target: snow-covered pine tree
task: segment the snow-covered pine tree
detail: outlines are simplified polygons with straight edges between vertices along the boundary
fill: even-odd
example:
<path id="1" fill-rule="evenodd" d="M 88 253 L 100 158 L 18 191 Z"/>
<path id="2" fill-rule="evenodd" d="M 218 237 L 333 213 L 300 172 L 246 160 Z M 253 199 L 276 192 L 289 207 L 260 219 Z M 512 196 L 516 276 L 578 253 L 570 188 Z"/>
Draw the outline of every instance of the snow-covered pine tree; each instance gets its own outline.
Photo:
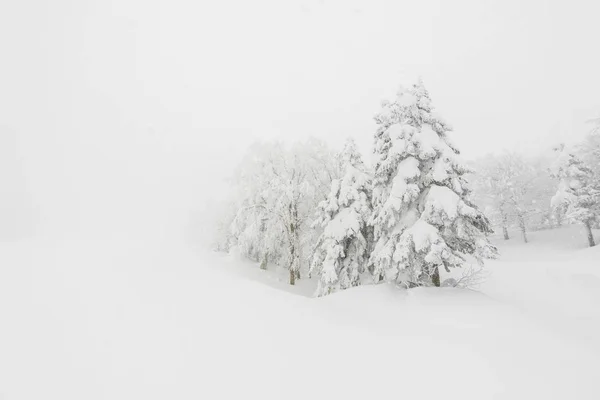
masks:
<path id="1" fill-rule="evenodd" d="M 333 180 L 329 197 L 318 205 L 318 216 L 314 224 L 323 227 L 323 232 L 318 240 L 311 267 L 311 273 L 316 273 L 319 278 L 316 296 L 322 296 L 360 284 L 360 276 L 364 271 L 369 257 L 372 240 L 372 233 L 368 223 L 371 216 L 371 178 L 364 164 L 353 140 L 349 139 L 346 144 L 340 158 L 343 166 L 343 176 L 339 179 Z"/>
<path id="2" fill-rule="evenodd" d="M 480 263 L 496 254 L 496 250 L 487 239 L 484 233 L 491 232 L 490 223 L 483 213 L 470 201 L 468 184 L 464 176 L 469 170 L 458 159 L 459 151 L 448 141 L 447 132 L 452 129 L 434 112 L 428 93 L 420 80 L 409 88 L 400 88 L 395 101 L 383 103 L 383 111 L 374 118 L 379 126 L 375 135 L 374 159 L 373 224 L 376 244 L 370 259 L 370 269 L 376 280 L 383 279 L 410 287 L 424 285 L 440 286 L 440 268 L 448 269 L 462 266 L 467 260 L 466 255 L 472 255 Z"/>
<path id="3" fill-rule="evenodd" d="M 566 215 L 570 220 L 581 222 L 586 228 L 589 246 L 591 247 L 595 246 L 595 242 L 592 230 L 592 225 L 600 219 L 600 190 L 594 186 L 594 182 L 592 170 L 586 166 L 577 156 L 567 150 L 564 145 L 559 145 L 556 149 L 558 156 L 554 168 L 554 175 L 559 181 L 559 185 L 556 193 L 551 201 L 552 206 L 557 208 L 562 207 L 566 207 Z"/>

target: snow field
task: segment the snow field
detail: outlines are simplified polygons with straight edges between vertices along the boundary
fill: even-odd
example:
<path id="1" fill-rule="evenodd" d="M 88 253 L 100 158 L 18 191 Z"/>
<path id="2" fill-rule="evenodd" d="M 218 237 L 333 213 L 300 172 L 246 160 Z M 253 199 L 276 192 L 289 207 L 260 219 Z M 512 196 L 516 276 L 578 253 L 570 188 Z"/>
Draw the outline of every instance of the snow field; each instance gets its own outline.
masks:
<path id="1" fill-rule="evenodd" d="M 571 274 L 566 265 L 510 261 L 512 252 L 524 248 L 514 240 L 506 246 L 507 261 L 501 259 L 490 266 L 491 276 L 479 292 L 446 288 L 403 291 L 388 285 L 358 287 L 316 300 L 264 285 L 271 271 L 261 271 L 252 278 L 239 270 L 257 268 L 230 257 L 196 250 L 176 238 L 135 238 L 124 235 L 110 238 L 34 239 L 0 245 L 0 393 L 3 399 L 116 399 L 279 398 L 294 399 L 395 397 L 469 399 L 597 399 L 600 395 L 595 383 L 600 376 L 598 346 L 592 343 L 600 330 L 600 317 L 595 310 L 598 276 L 592 269 L 597 257 L 597 250 L 554 250 L 579 262 Z M 534 235 L 529 256 L 537 254 L 533 246 L 545 239 Z M 514 278 L 517 269 L 521 279 Z"/>

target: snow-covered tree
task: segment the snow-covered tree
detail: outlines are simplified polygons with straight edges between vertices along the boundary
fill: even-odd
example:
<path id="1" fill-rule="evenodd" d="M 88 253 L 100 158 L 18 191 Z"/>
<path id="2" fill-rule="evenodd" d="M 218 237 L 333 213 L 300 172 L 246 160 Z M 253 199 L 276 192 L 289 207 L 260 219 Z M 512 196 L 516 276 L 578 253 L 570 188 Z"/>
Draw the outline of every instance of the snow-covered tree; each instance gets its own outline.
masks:
<path id="1" fill-rule="evenodd" d="M 421 81 L 409 88 L 400 88 L 395 101 L 383 103 L 383 110 L 375 119 L 379 126 L 375 135 L 374 157 L 373 224 L 376 243 L 370 261 L 370 269 L 376 280 L 383 279 L 408 286 L 423 285 L 440 286 L 440 270 L 463 266 L 470 254 L 479 262 L 495 255 L 496 250 L 487 240 L 486 233 L 491 231 L 489 220 L 470 200 L 468 183 L 464 176 L 469 170 L 458 158 L 459 152 L 446 135 L 452 129 L 434 111 L 427 91 Z"/>
<path id="2" fill-rule="evenodd" d="M 592 125 L 592 128 L 590 132 L 593 135 L 600 134 L 600 118 L 594 118 L 587 121 L 589 123 Z"/>
<path id="3" fill-rule="evenodd" d="M 529 162 L 532 169 L 534 178 L 531 184 L 530 194 L 532 198 L 532 209 L 535 211 L 530 215 L 529 222 L 530 227 L 535 230 L 544 229 L 550 229 L 560 227 L 562 223 L 562 214 L 557 214 L 551 205 L 550 200 L 554 193 L 554 183 L 555 181 L 548 167 L 552 164 L 554 156 L 552 149 L 549 148 L 537 156 L 530 158 Z"/>
<path id="4" fill-rule="evenodd" d="M 600 189 L 600 118 L 589 121 L 594 125 L 592 129 L 588 134 L 580 145 L 578 153 L 586 166 L 590 169 L 592 174 L 591 178 L 593 186 Z M 600 229 L 600 221 L 596 221 L 593 225 L 595 228 Z"/>
<path id="5" fill-rule="evenodd" d="M 323 228 L 323 232 L 318 240 L 311 267 L 311 273 L 316 273 L 319 278 L 316 296 L 322 296 L 360 284 L 360 276 L 365 270 L 370 253 L 372 238 L 372 234 L 368 222 L 371 216 L 371 199 L 372 193 L 371 178 L 364 164 L 353 140 L 348 140 L 341 155 L 343 174 L 340 179 L 333 180 L 329 197 L 318 205 L 318 217 L 314 224 Z"/>
<path id="6" fill-rule="evenodd" d="M 579 146 L 578 153 L 584 163 L 591 171 L 593 175 L 594 184 L 600 186 L 600 119 L 590 121 L 595 125 L 589 134 L 587 135 Z"/>
<path id="7" fill-rule="evenodd" d="M 277 171 L 282 169 L 283 160 L 282 156 L 284 148 L 278 143 L 257 143 L 252 146 L 238 167 L 236 176 L 237 190 L 236 194 L 238 202 L 236 216 L 230 227 L 231 233 L 238 251 L 253 261 L 264 263 L 270 258 L 274 261 L 284 261 L 286 255 L 284 243 L 285 231 L 282 221 L 283 217 L 280 211 L 280 206 L 277 202 L 277 195 L 281 189 L 274 177 Z"/>
<path id="8" fill-rule="evenodd" d="M 540 191 L 542 188 L 536 184 L 540 177 L 533 165 L 532 161 L 526 159 L 518 153 L 506 153 L 499 157 L 499 173 L 502 178 L 507 184 L 501 195 L 507 202 L 511 213 L 516 222 L 525 243 L 528 242 L 527 232 L 530 218 L 537 215 L 541 215 L 542 211 L 539 204 L 541 198 Z"/>
<path id="9" fill-rule="evenodd" d="M 556 150 L 558 155 L 553 171 L 555 176 L 559 181 L 559 185 L 556 193 L 551 201 L 552 207 L 565 207 L 567 216 L 570 220 L 580 222 L 585 226 L 587 233 L 589 246 L 593 247 L 595 244 L 592 228 L 593 224 L 600 219 L 600 188 L 595 187 L 592 170 L 583 164 L 581 159 L 568 150 L 564 145 L 559 145 Z"/>
<path id="10" fill-rule="evenodd" d="M 484 159 L 476 161 L 477 173 L 474 177 L 475 198 L 478 204 L 489 207 L 493 211 L 490 216 L 496 224 L 502 227 L 503 235 L 505 240 L 509 239 L 509 227 L 514 224 L 519 228 L 524 241 L 528 242 L 527 231 L 531 226 L 541 227 L 544 216 L 550 209 L 549 205 L 551 178 L 547 171 L 544 157 L 526 158 L 515 152 L 506 152 L 500 155 L 487 155 Z"/>
<path id="11" fill-rule="evenodd" d="M 308 266 L 311 248 L 320 232 L 311 228 L 315 210 L 318 203 L 326 197 L 327 190 L 338 173 L 333 153 L 320 141 L 312 139 L 305 142 L 296 144 L 288 148 L 278 143 L 261 143 L 253 146 L 238 168 L 237 181 L 239 188 L 237 195 L 240 201 L 236 218 L 232 226 L 233 236 L 240 251 L 266 268 L 267 263 L 272 262 L 289 268 L 289 282 L 293 285 L 300 275 L 302 265 Z"/>
<path id="12" fill-rule="evenodd" d="M 230 248 L 234 241 L 231 228 L 236 216 L 237 207 L 233 199 L 229 199 L 218 204 L 216 201 L 210 202 L 211 213 L 206 212 L 208 221 L 203 221 L 193 228 L 200 230 L 205 231 L 208 226 L 212 228 L 212 236 L 211 247 L 214 251 L 225 252 L 229 252 Z"/>
<path id="13" fill-rule="evenodd" d="M 511 220 L 510 203 L 508 194 L 508 190 L 510 186 L 510 176 L 501 168 L 497 157 L 488 154 L 486 157 L 474 163 L 476 172 L 473 176 L 474 198 L 476 203 L 483 207 L 487 210 L 486 214 L 490 217 L 495 224 L 502 227 L 504 240 L 510 240 L 509 229 Z"/>

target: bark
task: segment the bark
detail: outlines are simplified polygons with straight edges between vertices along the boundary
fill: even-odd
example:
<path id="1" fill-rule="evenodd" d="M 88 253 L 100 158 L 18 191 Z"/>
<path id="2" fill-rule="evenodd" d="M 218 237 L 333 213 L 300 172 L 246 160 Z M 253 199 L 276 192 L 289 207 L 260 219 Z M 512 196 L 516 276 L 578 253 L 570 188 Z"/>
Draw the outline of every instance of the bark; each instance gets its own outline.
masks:
<path id="1" fill-rule="evenodd" d="M 585 222 L 584 224 L 586 228 L 589 246 L 593 248 L 596 244 L 594 238 L 593 233 L 590 222 Z"/>
<path id="2" fill-rule="evenodd" d="M 440 287 L 440 277 L 439 270 L 438 266 L 434 266 L 433 269 L 432 275 L 431 276 L 432 282 L 435 287 Z"/>
<path id="3" fill-rule="evenodd" d="M 265 270 L 267 270 L 268 262 L 268 253 L 266 253 L 265 252 L 264 257 L 260 265 L 260 269 Z"/>
<path id="4" fill-rule="evenodd" d="M 524 242 L 524 243 L 528 243 L 528 239 L 526 230 L 524 226 L 522 226 L 521 229 L 522 235 Z"/>
<path id="5" fill-rule="evenodd" d="M 509 240 L 508 227 L 507 228 L 508 223 L 507 222 L 507 218 L 506 214 L 502 213 L 502 226 L 503 230 L 504 240 Z"/>
<path id="6" fill-rule="evenodd" d="M 527 243 L 528 243 L 528 239 L 527 235 L 525 222 L 523 216 L 519 216 L 519 224 L 524 242 Z"/>
<path id="7" fill-rule="evenodd" d="M 295 285 L 295 283 L 297 275 L 297 270 L 298 264 L 296 258 L 297 260 L 297 249 L 296 244 L 294 239 L 292 238 L 290 245 L 290 263 L 288 268 L 289 270 L 289 284 L 291 285 Z"/>
<path id="8" fill-rule="evenodd" d="M 562 226 L 562 213 L 560 208 L 561 207 L 557 208 L 555 213 L 557 226 L 560 227 Z"/>
<path id="9" fill-rule="evenodd" d="M 289 285 L 295 285 L 296 278 L 299 278 L 299 253 L 299 242 L 297 220 L 298 222 L 298 214 L 296 205 L 292 203 L 289 206 L 289 211 L 291 219 L 289 227 L 290 258 L 289 273 Z"/>

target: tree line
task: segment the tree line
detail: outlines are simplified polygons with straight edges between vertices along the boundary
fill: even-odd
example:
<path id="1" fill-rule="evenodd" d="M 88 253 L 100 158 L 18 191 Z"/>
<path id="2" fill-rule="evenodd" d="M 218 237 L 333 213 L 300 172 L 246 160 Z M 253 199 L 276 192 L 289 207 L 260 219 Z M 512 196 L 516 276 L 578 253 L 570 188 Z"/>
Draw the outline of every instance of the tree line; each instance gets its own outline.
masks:
<path id="1" fill-rule="evenodd" d="M 597 127 L 600 121 L 593 121 L 596 125 L 581 142 L 568 146 L 560 144 L 532 156 L 527 156 L 514 152 L 508 152 L 498 155 L 490 155 L 472 162 L 472 167 L 476 171 L 470 178 L 473 184 L 476 203 L 481 206 L 497 231 L 501 231 L 505 240 L 510 239 L 509 229 L 515 227 L 519 230 L 523 240 L 528 243 L 528 232 L 534 230 L 558 228 L 565 224 L 582 224 L 585 228 L 589 246 L 596 245 L 592 229 L 600 227 L 600 133 Z"/>
<path id="2" fill-rule="evenodd" d="M 590 134 L 577 153 L 559 145 L 553 156 L 528 159 L 515 153 L 487 157 L 468 164 L 461 160 L 458 150 L 448 137 L 453 128 L 435 111 L 423 81 L 399 89 L 395 98 L 384 102 L 375 119 L 378 127 L 373 135 L 373 157 L 369 166 L 365 163 L 353 140 L 349 139 L 338 153 L 317 138 L 287 146 L 277 142 L 258 143 L 251 147 L 237 168 L 233 182 L 235 187 L 227 212 L 220 222 L 216 242 L 217 249 L 227 251 L 234 249 L 265 269 L 272 263 L 287 268 L 291 286 L 305 275 L 318 278 L 317 295 L 321 296 L 366 283 L 391 282 L 408 288 L 420 286 L 455 286 L 458 282 L 449 274 L 453 269 L 473 264 L 483 265 L 484 260 L 498 256 L 497 249 L 488 241 L 495 225 L 508 240 L 511 226 L 518 226 L 526 242 L 528 230 L 556 226 L 575 219 L 590 229 L 590 246 L 594 243 L 591 229 L 598 223 L 600 198 L 599 191 L 600 148 L 597 133 Z"/>

